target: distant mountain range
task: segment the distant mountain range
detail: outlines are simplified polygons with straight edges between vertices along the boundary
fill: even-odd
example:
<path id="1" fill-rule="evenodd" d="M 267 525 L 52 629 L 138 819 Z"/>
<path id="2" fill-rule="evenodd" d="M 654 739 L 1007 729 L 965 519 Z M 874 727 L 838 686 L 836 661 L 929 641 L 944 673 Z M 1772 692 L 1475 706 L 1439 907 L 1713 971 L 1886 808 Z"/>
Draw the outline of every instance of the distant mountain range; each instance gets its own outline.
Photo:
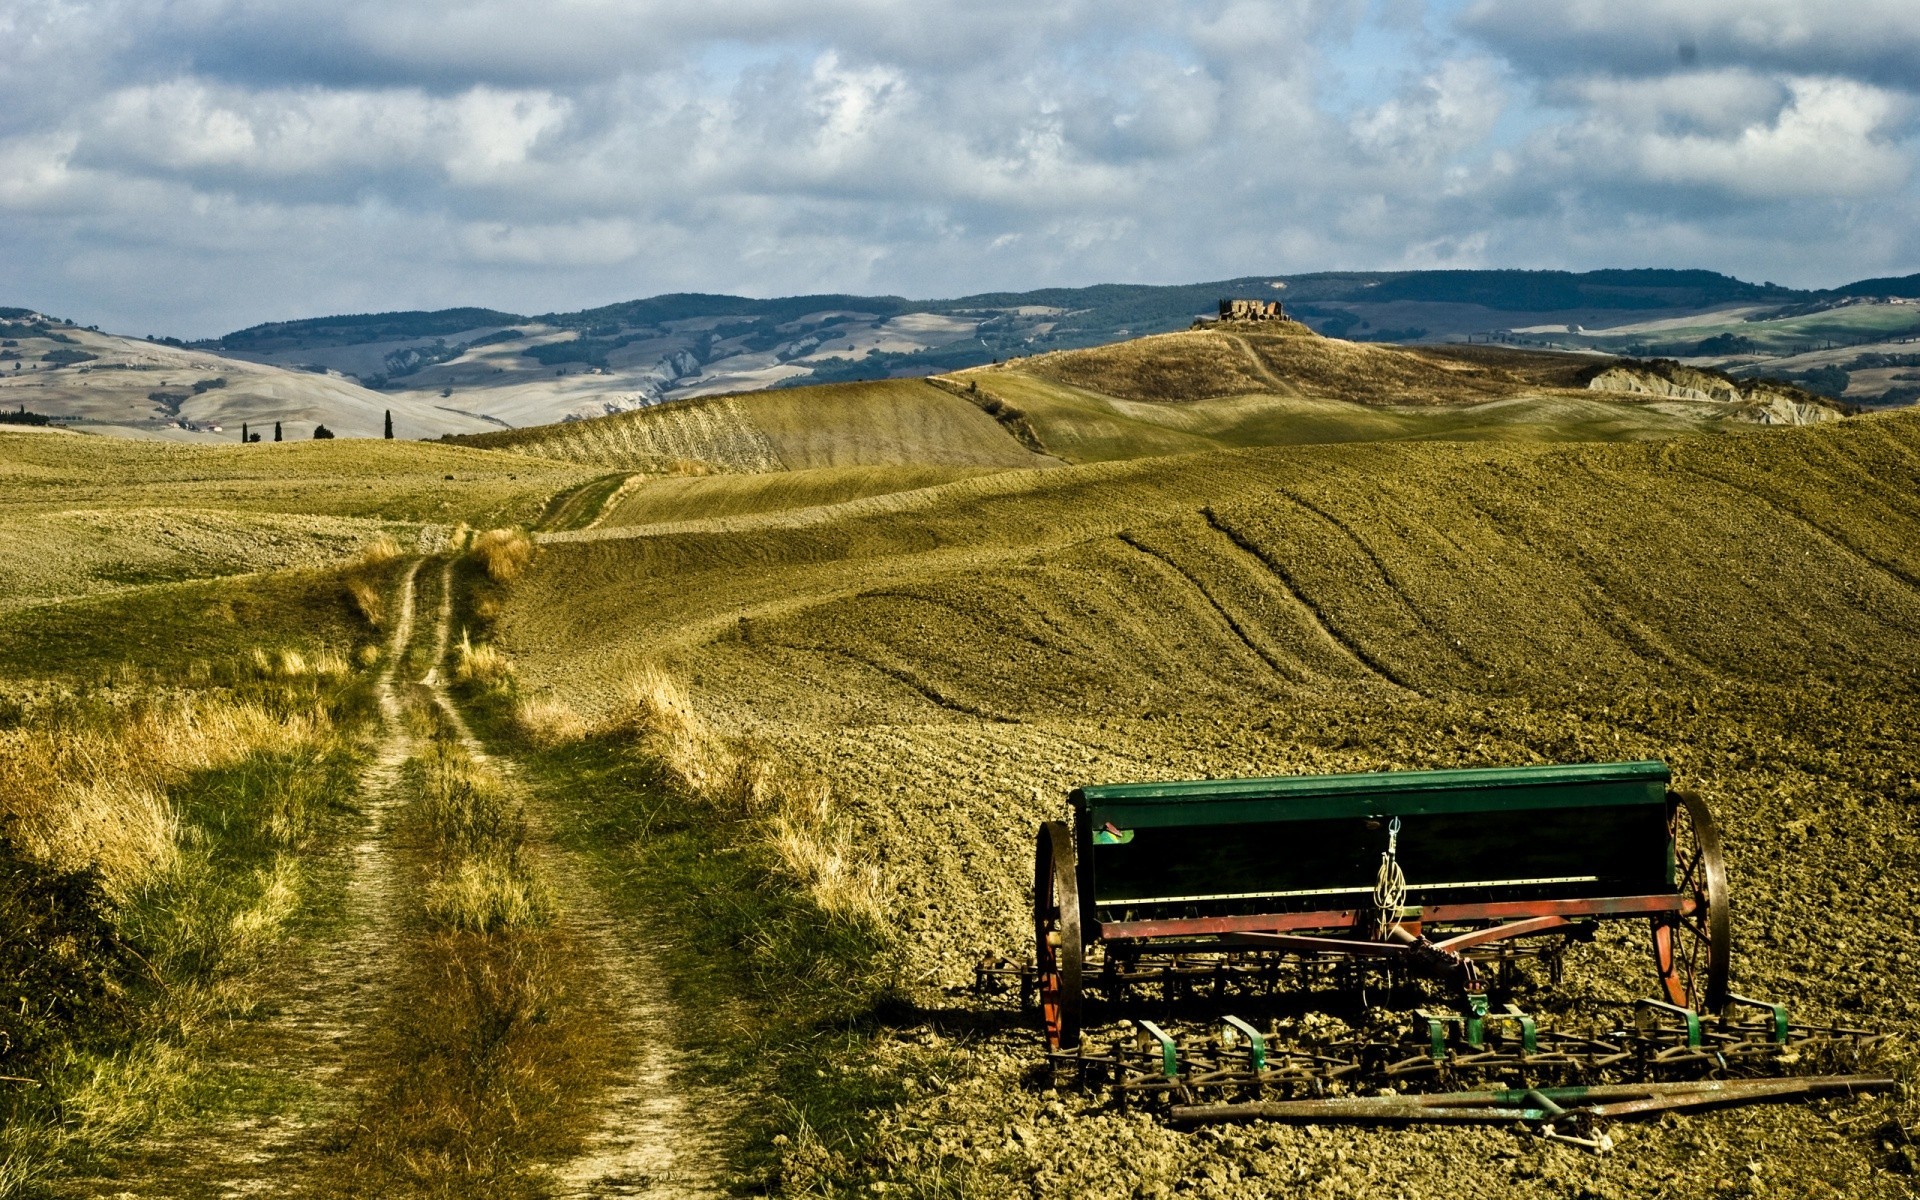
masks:
<path id="1" fill-rule="evenodd" d="M 1478 342 L 1683 361 L 1736 374 L 1772 376 L 1860 405 L 1908 403 L 1920 396 L 1920 275 L 1863 280 L 1827 290 L 1796 289 L 1699 270 L 1626 269 L 1584 272 L 1503 270 L 1285 273 L 1169 286 L 1116 284 L 980 294 L 940 300 L 834 294 L 763 299 L 676 293 L 578 311 L 529 315 L 479 308 L 346 315 L 262 324 L 198 343 L 148 338 L 152 348 L 277 370 L 219 397 L 198 393 L 176 411 L 142 416 L 137 387 L 85 419 L 128 425 L 169 417 L 175 427 L 233 420 L 272 399 L 287 419 L 316 422 L 349 396 L 357 429 L 389 407 L 440 432 L 522 427 L 636 409 L 673 399 L 778 387 L 934 374 L 1056 350 L 1090 347 L 1187 327 L 1229 297 L 1278 298 L 1292 315 L 1322 334 L 1354 341 L 1412 344 Z M 117 364 L 165 373 L 175 360 L 144 355 L 135 344 L 85 367 L 57 360 L 111 349 L 65 344 L 0 350 L 0 356 L 31 358 L 70 384 Z M 0 309 L 0 329 L 27 331 L 37 313 Z"/>

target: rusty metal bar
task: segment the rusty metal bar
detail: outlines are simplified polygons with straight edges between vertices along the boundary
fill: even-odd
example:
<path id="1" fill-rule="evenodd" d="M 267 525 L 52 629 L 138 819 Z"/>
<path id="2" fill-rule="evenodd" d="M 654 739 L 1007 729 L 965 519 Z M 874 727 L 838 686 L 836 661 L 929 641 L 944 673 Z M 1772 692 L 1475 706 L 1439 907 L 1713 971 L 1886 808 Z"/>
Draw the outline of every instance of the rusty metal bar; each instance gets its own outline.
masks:
<path id="1" fill-rule="evenodd" d="M 1436 950 L 1455 952 L 1490 942 L 1525 936 L 1565 927 L 1571 923 L 1567 917 L 1559 915 L 1544 915 L 1529 919 L 1509 922 L 1503 924 L 1452 936 L 1433 943 Z"/>
<path id="2" fill-rule="evenodd" d="M 1565 918 L 1642 916 L 1690 911 L 1688 902 L 1678 895 L 1667 894 L 1549 900 L 1524 900 L 1424 905 L 1417 920 L 1424 924 L 1517 919 L 1553 916 Z M 1096 922 L 1097 940 L 1112 941 L 1188 935 L 1222 935 L 1234 933 L 1290 933 L 1314 930 L 1354 929 L 1368 913 L 1357 907 L 1296 913 Z"/>

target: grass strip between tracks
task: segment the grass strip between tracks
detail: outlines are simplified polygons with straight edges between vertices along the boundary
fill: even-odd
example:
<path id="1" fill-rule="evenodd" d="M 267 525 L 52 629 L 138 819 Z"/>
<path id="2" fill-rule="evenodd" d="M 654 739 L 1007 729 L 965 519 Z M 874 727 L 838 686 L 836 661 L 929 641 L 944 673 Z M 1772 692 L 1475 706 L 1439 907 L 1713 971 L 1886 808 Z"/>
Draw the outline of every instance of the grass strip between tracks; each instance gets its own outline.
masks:
<path id="1" fill-rule="evenodd" d="M 592 985 L 564 931 L 553 926 L 551 904 L 527 854 L 524 808 L 511 782 L 471 755 L 453 731 L 437 723 L 403 773 L 409 801 L 398 832 L 412 882 L 401 969 L 377 1035 L 367 1049 L 363 1103 L 329 1140 L 312 1191 L 323 1196 L 537 1197 L 548 1193 L 544 1164 L 579 1152 L 585 1106 L 602 1081 L 610 1048 L 597 1038 Z M 432 723 L 438 714 L 418 695 L 409 720 Z"/>
<path id="2" fill-rule="evenodd" d="M 881 1116 L 921 1084 L 909 1072 L 940 1069 L 935 1061 L 904 1066 L 871 1053 L 871 1033 L 904 1013 L 892 938 L 875 924 L 829 913 L 780 861 L 769 814 L 695 795 L 628 730 L 596 733 L 557 744 L 537 745 L 514 719 L 515 695 L 510 671 L 470 682 L 460 688 L 464 709 L 488 746 L 513 755 L 531 802 L 542 807 L 560 844 L 589 862 L 607 907 L 638 929 L 664 972 L 692 1082 L 724 1100 L 709 1119 L 726 1124 L 719 1140 L 732 1167 L 729 1188 L 758 1194 L 835 1193 L 865 1177 Z M 458 611 L 484 614 L 500 583 L 470 560 L 457 572 Z"/>

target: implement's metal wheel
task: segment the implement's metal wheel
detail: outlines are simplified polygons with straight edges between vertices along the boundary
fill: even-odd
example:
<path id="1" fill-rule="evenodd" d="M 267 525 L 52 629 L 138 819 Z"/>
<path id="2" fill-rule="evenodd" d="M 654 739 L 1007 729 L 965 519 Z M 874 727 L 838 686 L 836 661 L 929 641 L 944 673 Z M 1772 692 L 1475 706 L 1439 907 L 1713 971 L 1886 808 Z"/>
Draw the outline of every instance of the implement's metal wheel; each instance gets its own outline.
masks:
<path id="1" fill-rule="evenodd" d="M 1719 1013 L 1728 999 L 1731 946 L 1729 891 L 1718 829 L 1703 802 L 1692 792 L 1669 792 L 1669 827 L 1675 859 L 1676 889 L 1687 911 L 1654 918 L 1653 943 L 1656 970 L 1669 1002 L 1705 1013 Z"/>
<path id="2" fill-rule="evenodd" d="M 1055 821 L 1041 824 L 1036 845 L 1034 881 L 1034 915 L 1039 1004 L 1048 1045 L 1053 1049 L 1078 1045 L 1081 1026 L 1083 944 L 1079 902 L 1075 843 L 1070 825 Z"/>

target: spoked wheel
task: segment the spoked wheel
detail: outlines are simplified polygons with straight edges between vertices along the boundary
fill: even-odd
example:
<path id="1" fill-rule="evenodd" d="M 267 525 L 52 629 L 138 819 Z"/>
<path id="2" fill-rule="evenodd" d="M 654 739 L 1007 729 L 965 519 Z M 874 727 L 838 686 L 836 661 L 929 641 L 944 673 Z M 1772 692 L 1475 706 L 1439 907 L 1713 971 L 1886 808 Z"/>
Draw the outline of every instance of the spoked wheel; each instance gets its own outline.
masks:
<path id="1" fill-rule="evenodd" d="M 1730 913 L 1727 882 L 1719 832 L 1703 802 L 1691 792 L 1671 792 L 1669 822 L 1675 857 L 1676 890 L 1682 899 L 1684 911 L 1654 918 L 1653 931 L 1655 966 L 1669 1002 L 1705 1013 L 1719 1013 L 1729 996 L 1730 938 Z"/>
<path id="2" fill-rule="evenodd" d="M 1036 844 L 1034 886 L 1034 913 L 1039 1003 L 1048 1044 L 1053 1049 L 1078 1045 L 1081 1023 L 1083 943 L 1080 916 L 1075 846 L 1071 827 L 1063 822 L 1042 823 Z"/>

